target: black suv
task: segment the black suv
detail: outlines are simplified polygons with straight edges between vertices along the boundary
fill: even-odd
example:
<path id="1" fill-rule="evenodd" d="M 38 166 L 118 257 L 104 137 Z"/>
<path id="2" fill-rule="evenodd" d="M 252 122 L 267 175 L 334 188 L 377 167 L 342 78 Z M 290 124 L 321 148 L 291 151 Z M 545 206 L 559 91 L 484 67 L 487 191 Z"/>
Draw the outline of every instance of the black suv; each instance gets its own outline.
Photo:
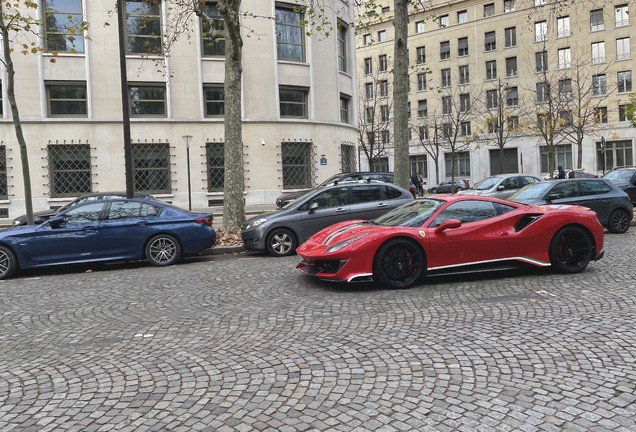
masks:
<path id="1" fill-rule="evenodd" d="M 618 168 L 615 168 L 606 174 L 603 178 L 609 180 L 617 186 L 627 194 L 632 204 L 636 204 L 636 167 L 622 167 Z"/>
<path id="2" fill-rule="evenodd" d="M 332 176 L 317 186 L 315 188 L 321 188 L 329 185 L 333 185 L 344 182 L 348 182 L 364 180 L 372 180 L 393 183 L 394 177 L 393 172 L 354 172 L 352 173 L 339 173 Z M 280 209 L 284 207 L 312 189 L 303 189 L 301 190 L 295 190 L 292 192 L 284 193 L 276 199 L 276 208 Z"/>

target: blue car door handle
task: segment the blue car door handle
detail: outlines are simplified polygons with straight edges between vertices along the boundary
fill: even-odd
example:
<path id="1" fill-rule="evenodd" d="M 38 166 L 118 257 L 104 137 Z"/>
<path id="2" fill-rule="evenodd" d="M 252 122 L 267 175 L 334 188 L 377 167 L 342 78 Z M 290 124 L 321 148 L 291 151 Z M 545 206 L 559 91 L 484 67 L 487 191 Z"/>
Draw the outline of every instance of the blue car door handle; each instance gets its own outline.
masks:
<path id="1" fill-rule="evenodd" d="M 84 231 L 94 231 L 95 229 L 96 228 L 92 226 L 88 226 L 81 229 Z"/>
<path id="2" fill-rule="evenodd" d="M 338 213 L 347 211 L 347 208 L 341 208 L 343 207 L 339 208 L 335 211 Z"/>
<path id="3" fill-rule="evenodd" d="M 139 226 L 143 226 L 147 225 L 147 221 L 140 221 L 136 224 Z"/>
<path id="4" fill-rule="evenodd" d="M 386 203 L 380 203 L 376 206 L 379 207 L 385 207 L 389 205 Z"/>

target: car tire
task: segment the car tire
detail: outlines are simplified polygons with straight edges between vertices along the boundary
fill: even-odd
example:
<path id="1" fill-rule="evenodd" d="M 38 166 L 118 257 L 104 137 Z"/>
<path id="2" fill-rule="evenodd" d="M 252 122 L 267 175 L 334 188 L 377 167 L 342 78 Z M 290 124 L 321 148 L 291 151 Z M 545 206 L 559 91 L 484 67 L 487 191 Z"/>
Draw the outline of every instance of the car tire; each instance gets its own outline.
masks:
<path id="1" fill-rule="evenodd" d="M 570 226 L 563 228 L 556 233 L 551 242 L 549 248 L 549 254 L 551 265 L 560 273 L 571 274 L 583 271 L 587 266 L 593 257 L 593 247 L 592 242 L 588 233 L 579 227 Z"/>
<path id="2" fill-rule="evenodd" d="M 609 217 L 607 227 L 609 232 L 617 234 L 621 234 L 627 232 L 630 226 L 630 219 L 628 213 L 622 210 L 617 209 L 612 212 Z"/>
<path id="3" fill-rule="evenodd" d="M 296 238 L 292 232 L 283 228 L 279 228 L 274 230 L 268 235 L 266 244 L 268 252 L 273 256 L 278 257 L 288 256 L 295 253 L 297 246 Z"/>
<path id="4" fill-rule="evenodd" d="M 456 193 L 461 191 L 464 189 L 461 187 L 456 187 L 455 190 Z"/>
<path id="5" fill-rule="evenodd" d="M 17 259 L 14 252 L 9 248 L 5 246 L 0 245 L 0 280 L 3 280 L 9 278 L 13 275 L 17 268 Z"/>
<path id="6" fill-rule="evenodd" d="M 401 239 L 394 239 L 383 244 L 376 253 L 373 262 L 373 277 L 375 281 L 380 283 L 384 286 L 393 289 L 403 289 L 408 288 L 417 283 L 424 273 L 425 269 L 425 258 L 423 253 L 418 245 L 412 241 Z"/>
<path id="7" fill-rule="evenodd" d="M 437 194 L 437 188 L 431 188 L 430 191 L 431 194 Z"/>
<path id="8" fill-rule="evenodd" d="M 160 234 L 151 238 L 146 245 L 145 254 L 147 260 L 152 266 L 162 267 L 174 264 L 178 261 L 181 255 L 181 247 L 177 239 L 170 235 L 166 234 Z"/>

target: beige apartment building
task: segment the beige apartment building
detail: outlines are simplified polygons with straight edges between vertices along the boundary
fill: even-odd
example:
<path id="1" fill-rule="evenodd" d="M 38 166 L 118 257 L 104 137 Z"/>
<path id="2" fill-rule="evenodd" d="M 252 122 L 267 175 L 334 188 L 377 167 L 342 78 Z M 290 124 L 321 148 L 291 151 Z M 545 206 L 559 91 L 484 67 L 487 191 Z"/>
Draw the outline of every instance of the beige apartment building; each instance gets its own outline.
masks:
<path id="1" fill-rule="evenodd" d="M 601 174 L 613 167 L 634 164 L 634 145 L 636 130 L 627 121 L 624 107 L 633 91 L 634 18 L 629 15 L 630 5 L 621 0 L 601 3 L 591 1 L 561 2 L 550 0 L 470 0 L 450 2 L 432 0 L 420 3 L 419 8 L 410 13 L 408 35 L 410 71 L 409 111 L 411 126 L 410 152 L 411 172 L 420 171 L 431 186 L 438 180 L 432 155 L 435 139 L 440 142 L 439 181 L 451 176 L 451 158 L 444 137 L 458 130 L 455 174 L 474 183 L 487 176 L 501 172 L 499 149 L 494 143 L 501 126 L 505 132 L 505 172 L 548 174 L 547 148 L 540 138 L 537 125 L 551 102 L 555 106 L 564 129 L 580 113 L 592 111 L 587 119 L 580 160 L 582 168 L 589 172 Z M 369 25 L 360 29 L 356 37 L 357 49 L 360 129 L 366 147 L 373 140 L 375 150 L 373 162 L 377 169 L 393 170 L 391 118 L 391 72 L 395 31 L 392 26 L 393 2 L 383 0 L 377 16 L 367 15 Z M 555 142 L 555 162 L 565 168 L 576 167 L 579 160 L 579 147 L 564 131 Z M 505 120 L 503 126 L 494 121 L 500 108 Z M 367 158 L 363 156 L 360 161 L 363 168 L 368 167 Z"/>
<path id="2" fill-rule="evenodd" d="M 241 8 L 259 18 L 243 18 L 243 132 L 245 160 L 246 204 L 273 204 L 282 190 L 309 187 L 338 172 L 356 170 L 357 115 L 352 103 L 356 99 L 354 31 L 347 25 L 353 21 L 353 11 L 346 1 L 339 1 L 329 19 L 341 24 L 333 34 L 308 36 L 295 2 L 288 3 L 271 0 L 244 0 Z M 36 18 L 45 21 L 39 38 L 30 39 L 44 49 L 36 55 L 13 54 L 16 71 L 16 93 L 27 143 L 35 210 L 58 207 L 85 193 L 125 190 L 123 131 L 117 25 L 112 13 L 113 1 L 77 0 L 40 0 Z M 224 183 L 224 41 L 208 39 L 205 25 L 193 21 L 191 37 L 182 36 L 162 59 L 162 40 L 171 33 L 169 0 L 153 6 L 140 1 L 127 1 L 129 18 L 127 52 L 127 91 L 130 110 L 135 189 L 187 209 L 188 205 L 188 175 L 191 183 L 193 209 L 222 204 Z M 6 72 L 3 68 L 0 126 L 0 219 L 12 219 L 26 211 L 19 150 L 6 94 Z M 68 30 L 82 20 L 91 24 L 86 35 L 77 35 L 72 43 L 67 40 Z M 187 168 L 186 136 L 190 136 L 190 172 Z M 209 14 L 217 13 L 214 1 L 206 5 Z M 59 53 L 52 64 L 53 52 Z"/>

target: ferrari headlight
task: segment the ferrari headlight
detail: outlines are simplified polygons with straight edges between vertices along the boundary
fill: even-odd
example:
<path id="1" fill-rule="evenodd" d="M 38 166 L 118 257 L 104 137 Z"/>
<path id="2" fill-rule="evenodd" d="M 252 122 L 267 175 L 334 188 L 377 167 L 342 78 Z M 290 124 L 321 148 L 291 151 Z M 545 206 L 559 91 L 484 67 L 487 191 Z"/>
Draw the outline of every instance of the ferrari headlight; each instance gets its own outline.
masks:
<path id="1" fill-rule="evenodd" d="M 358 235 L 341 242 L 338 243 L 326 249 L 326 252 L 329 253 L 335 252 L 345 247 L 363 237 L 367 235 L 369 233 L 365 233 Z"/>
<path id="2" fill-rule="evenodd" d="M 267 222 L 269 220 L 266 218 L 260 218 L 258 219 L 248 223 L 245 227 L 244 230 L 250 229 L 261 225 Z"/>

